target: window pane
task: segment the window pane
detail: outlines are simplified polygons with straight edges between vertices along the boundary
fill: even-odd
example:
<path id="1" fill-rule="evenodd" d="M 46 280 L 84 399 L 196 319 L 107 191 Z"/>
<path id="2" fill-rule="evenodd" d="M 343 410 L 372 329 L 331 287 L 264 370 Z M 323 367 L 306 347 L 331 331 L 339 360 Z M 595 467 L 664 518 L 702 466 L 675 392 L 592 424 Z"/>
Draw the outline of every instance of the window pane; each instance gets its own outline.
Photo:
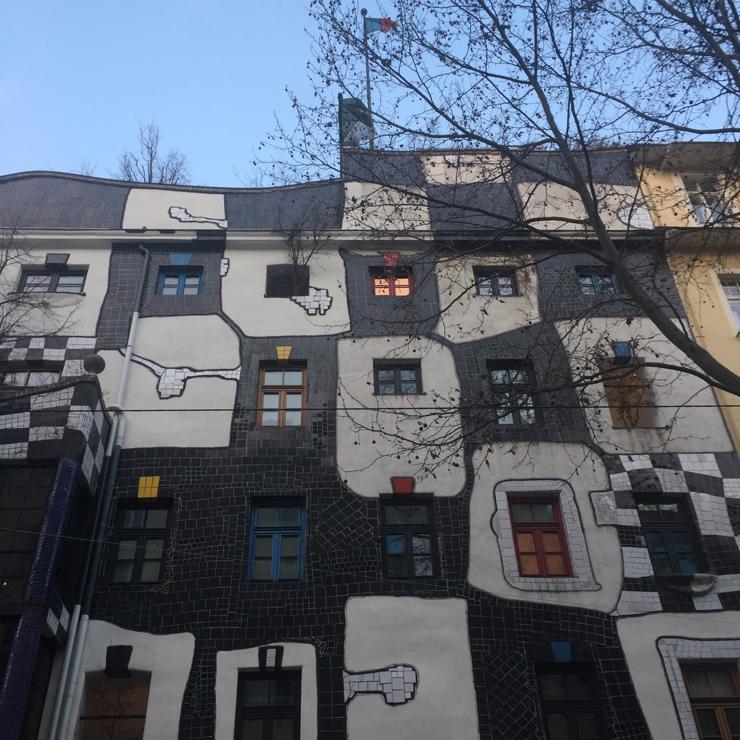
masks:
<path id="1" fill-rule="evenodd" d="M 297 557 L 299 552 L 299 537 L 292 535 L 283 535 L 281 539 L 281 557 Z"/>
<path id="2" fill-rule="evenodd" d="M 490 276 L 480 276 L 477 280 L 477 291 L 479 295 L 486 296 L 493 296 L 493 288 L 491 278 Z"/>
<path id="3" fill-rule="evenodd" d="M 58 381 L 59 377 L 59 373 L 44 371 L 33 371 L 28 373 L 27 384 L 29 386 L 41 386 L 50 384 Z"/>
<path id="4" fill-rule="evenodd" d="M 599 740 L 599 737 L 596 718 L 593 713 L 580 712 L 576 714 L 576 723 L 578 731 L 578 740 Z"/>
<path id="5" fill-rule="evenodd" d="M 678 564 L 679 572 L 687 574 L 692 574 L 698 571 L 696 559 L 691 541 L 687 532 L 681 532 L 673 531 L 668 534 Z"/>
<path id="6" fill-rule="evenodd" d="M 286 396 L 286 409 L 301 409 L 302 405 L 302 399 L 303 397 L 301 393 L 287 393 Z"/>
<path id="7" fill-rule="evenodd" d="M 704 671 L 693 671 L 686 671 L 685 676 L 687 691 L 691 698 L 704 698 L 713 696 L 707 673 Z"/>
<path id="8" fill-rule="evenodd" d="M 119 545 L 117 556 L 117 560 L 133 560 L 136 555 L 137 540 L 122 540 Z"/>
<path id="9" fill-rule="evenodd" d="M 272 534 L 268 536 L 256 536 L 254 540 L 254 553 L 255 557 L 264 558 L 272 558 L 273 539 Z"/>
<path id="10" fill-rule="evenodd" d="M 520 419 L 520 423 L 528 425 L 533 425 L 536 421 L 535 411 L 532 405 L 531 397 L 527 396 L 524 402 L 525 406 L 520 406 L 519 415 Z"/>
<path id="11" fill-rule="evenodd" d="M 263 396 L 263 402 L 262 404 L 264 409 L 275 409 L 279 408 L 279 394 L 275 393 L 264 393 Z"/>
<path id="12" fill-rule="evenodd" d="M 283 384 L 287 386 L 303 386 L 303 372 L 300 370 L 291 370 L 285 372 L 284 375 Z"/>
<path id="13" fill-rule="evenodd" d="M 291 678 L 278 678 L 270 682 L 270 704 L 274 706 L 289 706 L 293 704 L 295 700 L 295 690 L 296 682 Z"/>
<path id="14" fill-rule="evenodd" d="M 278 507 L 267 507 L 261 506 L 256 508 L 255 519 L 256 526 L 261 527 L 275 527 L 278 525 L 280 516 L 281 509 Z"/>
<path id="15" fill-rule="evenodd" d="M 522 554 L 519 559 L 520 563 L 520 574 L 526 576 L 535 576 L 541 574 L 538 560 L 536 555 Z"/>
<path id="16" fill-rule="evenodd" d="M 392 380 L 391 382 L 385 381 L 378 381 L 378 395 L 394 395 L 396 392 L 395 384 Z"/>
<path id="17" fill-rule="evenodd" d="M 714 709 L 696 709 L 695 712 L 702 739 L 715 738 L 720 738 L 722 737 L 715 713 Z"/>
<path id="18" fill-rule="evenodd" d="M 285 426 L 302 426 L 302 411 L 289 411 L 285 413 Z"/>
<path id="19" fill-rule="evenodd" d="M 379 369 L 375 372 L 377 372 L 377 377 L 379 381 L 387 381 L 394 382 L 394 370 L 390 369 Z"/>
<path id="20" fill-rule="evenodd" d="M 553 503 L 533 503 L 532 506 L 534 521 L 550 523 L 556 521 Z"/>
<path id="21" fill-rule="evenodd" d="M 263 740 L 263 721 L 260 719 L 250 719 L 242 722 L 242 729 L 240 737 L 241 740 Z"/>
<path id="22" fill-rule="evenodd" d="M 578 274 L 578 283 L 582 294 L 587 295 L 595 295 L 596 291 L 593 278 L 591 275 L 583 274 Z"/>
<path id="23" fill-rule="evenodd" d="M 387 279 L 377 277 L 373 279 L 373 289 L 374 295 L 379 296 L 386 296 L 390 295 L 389 283 Z"/>
<path id="24" fill-rule="evenodd" d="M 574 674 L 564 674 L 564 684 L 567 697 L 571 699 L 590 699 L 589 682 L 588 677 L 584 675 Z"/>
<path id="25" fill-rule="evenodd" d="M 525 503 L 512 503 L 510 505 L 511 517 L 514 522 L 533 522 L 533 514 L 531 504 Z"/>
<path id="26" fill-rule="evenodd" d="M 490 370 L 491 379 L 492 383 L 497 384 L 508 384 L 510 381 L 510 371 L 507 369 L 497 369 L 495 368 Z"/>
<path id="27" fill-rule="evenodd" d="M 165 276 L 162 283 L 162 295 L 176 295 L 178 291 L 179 282 L 179 278 L 176 276 Z"/>
<path id="28" fill-rule="evenodd" d="M 147 560 L 161 559 L 162 555 L 163 543 L 163 539 L 151 539 L 146 542 L 144 557 Z"/>
<path id="29" fill-rule="evenodd" d="M 529 532 L 518 532 L 515 533 L 517 549 L 518 549 L 520 553 L 532 553 L 536 551 L 535 540 L 534 535 Z"/>
<path id="30" fill-rule="evenodd" d="M 725 715 L 733 740 L 740 737 L 740 709 L 726 708 L 725 711 Z"/>
<path id="31" fill-rule="evenodd" d="M 729 671 L 709 671 L 709 679 L 714 697 L 733 697 L 737 695 L 734 683 L 731 675 Z"/>
<path id="32" fill-rule="evenodd" d="M 124 528 L 131 529 L 139 529 L 143 528 L 147 512 L 143 509 L 131 509 L 125 511 L 123 525 Z"/>
<path id="33" fill-rule="evenodd" d="M 263 380 L 265 386 L 283 386 L 283 370 L 266 370 L 264 373 L 264 382 Z"/>
<path id="34" fill-rule="evenodd" d="M 406 549 L 405 544 L 405 536 L 402 534 L 386 534 L 386 550 L 388 555 L 400 555 L 404 554 Z"/>
<path id="35" fill-rule="evenodd" d="M 24 286 L 24 291 L 29 292 L 47 292 L 51 283 L 51 275 L 45 274 L 38 274 L 28 273 L 25 275 Z"/>
<path id="36" fill-rule="evenodd" d="M 298 558 L 281 558 L 279 576 L 280 580 L 297 580 L 300 576 L 299 562 Z"/>
<path id="37" fill-rule="evenodd" d="M 567 575 L 564 557 L 561 555 L 554 555 L 548 554 L 544 556 L 548 575 L 555 576 Z"/>
<path id="38" fill-rule="evenodd" d="M 565 690 L 563 676 L 559 674 L 541 674 L 539 678 L 540 682 L 540 686 L 542 694 L 545 699 L 557 699 L 565 696 Z"/>
<path id="39" fill-rule="evenodd" d="M 244 688 L 242 702 L 242 706 L 255 707 L 263 707 L 269 705 L 270 689 L 270 680 L 266 679 L 252 679 L 244 682 Z"/>
<path id="40" fill-rule="evenodd" d="M 84 282 L 84 275 L 78 274 L 60 274 L 57 281 L 56 292 L 61 293 L 80 293 Z"/>
<path id="41" fill-rule="evenodd" d="M 431 555 L 427 556 L 414 556 L 413 560 L 414 562 L 414 575 L 418 577 L 429 577 L 433 576 L 433 565 Z"/>
<path id="42" fill-rule="evenodd" d="M 142 563 L 141 577 L 140 578 L 141 583 L 153 583 L 158 582 L 160 574 L 161 564 L 160 560 L 156 560 Z"/>
<path id="43" fill-rule="evenodd" d="M 498 276 L 498 296 L 511 296 L 514 294 L 513 285 L 513 280 L 511 276 Z"/>
<path id="44" fill-rule="evenodd" d="M 147 511 L 146 512 L 146 527 L 149 529 L 165 529 L 167 524 L 168 510 L 166 509 L 152 509 Z"/>
<path id="45" fill-rule="evenodd" d="M 412 540 L 413 554 L 418 555 L 426 554 L 430 555 L 432 551 L 431 544 L 431 536 L 427 534 L 420 534 L 418 535 L 413 535 Z"/>
<path id="46" fill-rule="evenodd" d="M 113 577 L 112 579 L 113 583 L 130 583 L 132 578 L 133 570 L 133 561 L 122 561 L 115 564 Z"/>
<path id="47" fill-rule="evenodd" d="M 397 277 L 395 281 L 395 296 L 407 296 L 411 294 L 410 281 L 409 277 Z"/>
<path id="48" fill-rule="evenodd" d="M 293 740 L 294 737 L 293 732 L 293 720 L 289 718 L 282 718 L 280 719 L 274 719 L 272 723 L 272 740 Z"/>
<path id="49" fill-rule="evenodd" d="M 424 524 L 429 522 L 429 508 L 424 505 L 387 505 L 383 507 L 384 517 L 384 521 L 389 524 L 404 525 Z"/>
<path id="50" fill-rule="evenodd" d="M 560 536 L 558 533 L 550 532 L 542 532 L 542 538 L 543 546 L 546 553 L 554 554 L 563 552 L 562 541 Z"/>
<path id="51" fill-rule="evenodd" d="M 200 290 L 201 280 L 200 276 L 186 276 L 184 282 L 184 291 L 183 291 L 185 295 L 195 295 L 199 294 Z"/>
<path id="52" fill-rule="evenodd" d="M 300 507 L 290 506 L 291 507 L 286 506 L 275 509 L 279 512 L 279 524 L 282 526 L 294 526 L 296 527 L 300 525 L 300 519 L 301 511 Z"/>
<path id="53" fill-rule="evenodd" d="M 571 740 L 570 736 L 568 732 L 567 719 L 565 714 L 557 713 L 548 713 L 546 716 L 546 720 L 548 736 L 548 740 Z"/>
<path id="54" fill-rule="evenodd" d="M 418 387 L 416 381 L 407 382 L 402 380 L 400 390 L 402 394 L 407 394 L 409 395 L 418 393 Z"/>
<path id="55" fill-rule="evenodd" d="M 268 580 L 272 580 L 272 559 L 257 559 L 255 558 L 253 562 L 252 575 L 252 579 L 257 581 Z"/>
<path id="56" fill-rule="evenodd" d="M 263 426 L 278 426 L 278 412 L 264 411 L 263 410 L 261 422 Z"/>

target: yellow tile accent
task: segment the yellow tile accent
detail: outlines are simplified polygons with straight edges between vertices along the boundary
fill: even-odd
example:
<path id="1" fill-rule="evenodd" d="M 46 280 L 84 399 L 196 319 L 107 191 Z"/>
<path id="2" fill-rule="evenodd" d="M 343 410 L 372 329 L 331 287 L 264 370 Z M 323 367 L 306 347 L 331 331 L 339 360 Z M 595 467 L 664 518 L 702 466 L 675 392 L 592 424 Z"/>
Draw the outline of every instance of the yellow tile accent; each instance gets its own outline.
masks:
<path id="1" fill-rule="evenodd" d="M 276 346 L 277 360 L 288 360 L 290 356 L 292 350 L 292 346 L 289 345 L 285 346 Z"/>
<path id="2" fill-rule="evenodd" d="M 158 495 L 158 491 L 160 480 L 160 476 L 139 476 L 139 481 L 137 497 L 140 498 L 156 498 Z"/>

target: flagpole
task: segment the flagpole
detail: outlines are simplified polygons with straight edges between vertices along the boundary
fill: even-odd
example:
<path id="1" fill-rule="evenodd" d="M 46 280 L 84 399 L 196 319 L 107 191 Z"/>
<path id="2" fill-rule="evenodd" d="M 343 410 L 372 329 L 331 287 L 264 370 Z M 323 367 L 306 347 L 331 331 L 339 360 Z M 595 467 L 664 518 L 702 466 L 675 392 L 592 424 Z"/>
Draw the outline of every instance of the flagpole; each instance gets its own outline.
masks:
<path id="1" fill-rule="evenodd" d="M 366 93 L 367 107 L 372 123 L 371 89 L 370 84 L 369 46 L 369 40 L 366 20 L 367 12 L 367 8 L 363 8 L 360 10 L 363 20 L 363 34 L 365 57 L 366 79 Z M 372 137 L 369 141 L 369 145 L 371 149 L 374 149 L 374 141 Z"/>

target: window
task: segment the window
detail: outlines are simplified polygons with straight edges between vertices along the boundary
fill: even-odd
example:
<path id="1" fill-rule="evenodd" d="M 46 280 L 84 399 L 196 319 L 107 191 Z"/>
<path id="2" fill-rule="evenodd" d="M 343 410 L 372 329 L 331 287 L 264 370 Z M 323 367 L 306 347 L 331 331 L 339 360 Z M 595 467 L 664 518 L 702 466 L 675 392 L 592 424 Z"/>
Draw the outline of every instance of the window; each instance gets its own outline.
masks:
<path id="1" fill-rule="evenodd" d="M 302 426 L 307 395 L 306 372 L 306 367 L 284 366 L 270 366 L 261 368 L 260 375 L 260 387 L 258 403 L 258 425 L 275 427 Z"/>
<path id="2" fill-rule="evenodd" d="M 735 277 L 727 276 L 721 278 L 721 283 L 724 294 L 729 304 L 735 320 L 736 328 L 740 331 L 740 277 Z"/>
<path id="3" fill-rule="evenodd" d="M 517 285 L 513 267 L 488 268 L 480 267 L 473 267 L 477 295 L 486 296 L 508 297 L 517 295 Z"/>
<path id="4" fill-rule="evenodd" d="M 603 381 L 605 399 L 609 407 L 613 428 L 652 428 L 657 426 L 655 399 L 651 383 L 646 376 L 645 368 L 639 367 L 615 366 L 613 361 L 605 361 L 601 366 L 601 371 L 606 374 Z"/>
<path id="5" fill-rule="evenodd" d="M 159 582 L 164 551 L 168 528 L 169 508 L 160 505 L 139 505 L 121 510 L 118 515 L 118 545 L 115 555 L 111 582 L 117 584 L 143 584 Z"/>
<path id="6" fill-rule="evenodd" d="M 576 269 L 578 284 L 583 295 L 615 295 L 621 292 L 616 275 L 609 269 L 594 267 L 580 267 Z"/>
<path id="7" fill-rule="evenodd" d="M 537 577 L 570 576 L 572 571 L 570 566 L 566 536 L 557 496 L 535 497 L 509 496 L 509 509 L 520 576 Z"/>
<path id="8" fill-rule="evenodd" d="M 637 508 L 655 575 L 688 574 L 698 573 L 700 564 L 691 520 L 685 504 L 681 499 L 664 496 L 647 496 L 641 495 L 637 497 Z"/>
<path id="9" fill-rule="evenodd" d="M 36 367 L 7 365 L 0 370 L 0 390 L 14 390 L 18 388 L 46 386 L 60 381 L 62 367 L 58 365 L 40 366 Z"/>
<path id="10" fill-rule="evenodd" d="M 689 663 L 681 666 L 687 691 L 699 734 L 700 740 L 737 740 L 740 736 L 740 682 L 735 665 L 711 664 L 702 665 Z"/>
<path id="11" fill-rule="evenodd" d="M 411 269 L 397 268 L 371 268 L 370 273 L 372 284 L 373 296 L 398 297 L 406 297 L 411 295 L 413 291 L 413 277 Z"/>
<path id="12" fill-rule="evenodd" d="M 249 579 L 255 581 L 296 581 L 302 579 L 303 574 L 304 526 L 304 509 L 302 501 L 267 501 L 253 503 L 251 515 Z"/>
<path id="13" fill-rule="evenodd" d="M 240 672 L 238 682 L 235 740 L 298 740 L 300 736 L 300 671 L 281 670 L 277 672 Z"/>
<path id="14" fill-rule="evenodd" d="M 422 393 L 421 376 L 421 367 L 419 361 L 410 363 L 376 363 L 374 367 L 375 391 L 376 395 L 410 395 Z"/>
<path id="15" fill-rule="evenodd" d="M 277 264 L 279 265 L 268 265 L 266 269 L 266 278 L 265 297 L 289 298 L 293 296 L 303 296 L 309 293 L 309 265 Z"/>
<path id="16" fill-rule="evenodd" d="M 83 290 L 87 269 L 77 269 L 45 270 L 29 268 L 23 270 L 21 277 L 20 292 L 65 293 L 80 294 Z"/>
<path id="17" fill-rule="evenodd" d="M 168 296 L 183 295 L 200 295 L 202 288 L 202 267 L 175 268 L 171 267 L 161 267 L 159 272 L 156 291 L 158 295 Z"/>
<path id="18" fill-rule="evenodd" d="M 691 205 L 693 217 L 701 225 L 721 219 L 725 206 L 721 184 L 718 177 L 684 176 L 683 180 Z"/>
<path id="19" fill-rule="evenodd" d="M 381 502 L 381 524 L 384 573 L 387 577 L 398 578 L 408 578 L 431 577 L 435 575 L 436 547 L 434 532 L 432 502 L 413 498 L 403 501 L 393 498 Z"/>
<path id="20" fill-rule="evenodd" d="M 53 470 L 39 466 L 36 470 L 29 468 L 10 468 L 0 471 L 0 520 L 4 529 L 0 530 L 0 601 L 19 601 L 23 599 L 27 579 L 31 569 L 38 539 L 38 533 L 41 529 L 49 494 L 53 481 Z"/>
<path id="21" fill-rule="evenodd" d="M 493 391 L 493 402 L 496 413 L 496 422 L 501 425 L 533 425 L 536 420 L 534 403 L 531 393 L 531 388 L 534 384 L 533 373 L 529 365 L 520 361 L 507 361 L 498 363 L 489 363 L 489 370 Z"/>
<path id="22" fill-rule="evenodd" d="M 150 684 L 150 674 L 133 670 L 130 678 L 109 678 L 102 672 L 88 673 L 85 678 L 85 694 L 79 725 L 78 740 L 139 740 L 143 739 Z"/>
<path id="23" fill-rule="evenodd" d="M 598 709 L 593 693 L 594 677 L 591 668 L 572 664 L 567 666 L 557 665 L 537 666 L 537 676 L 542 710 L 547 740 L 598 740 L 603 737 Z"/>

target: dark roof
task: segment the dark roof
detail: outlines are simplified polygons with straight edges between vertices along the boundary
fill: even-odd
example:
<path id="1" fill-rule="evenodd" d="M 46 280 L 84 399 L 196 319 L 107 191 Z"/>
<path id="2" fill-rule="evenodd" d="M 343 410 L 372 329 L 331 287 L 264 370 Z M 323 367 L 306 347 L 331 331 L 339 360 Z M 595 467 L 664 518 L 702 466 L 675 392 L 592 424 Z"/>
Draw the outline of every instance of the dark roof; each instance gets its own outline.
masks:
<path id="1" fill-rule="evenodd" d="M 449 185 L 427 185 L 428 204 L 432 229 L 436 231 L 463 231 L 496 228 L 506 228 L 516 216 L 519 210 L 519 199 L 514 189 L 504 182 L 482 182 L 476 183 Z"/>
<path id="2" fill-rule="evenodd" d="M 589 152 L 588 161 L 583 154 L 573 153 L 581 171 L 586 174 L 590 165 L 592 175 L 590 179 L 595 183 L 615 185 L 638 185 L 633 172 L 629 155 L 625 149 L 606 149 Z M 537 172 L 541 170 L 551 177 L 571 182 L 571 178 L 564 165 L 560 152 L 533 152 L 525 157 L 513 167 L 513 177 L 516 182 L 529 182 L 541 180 L 543 176 Z"/>
<path id="3" fill-rule="evenodd" d="M 375 150 L 355 149 L 345 149 L 342 154 L 341 171 L 344 179 L 352 181 L 362 181 L 397 187 L 423 187 L 426 182 L 425 170 L 419 152 L 391 152 Z"/>

